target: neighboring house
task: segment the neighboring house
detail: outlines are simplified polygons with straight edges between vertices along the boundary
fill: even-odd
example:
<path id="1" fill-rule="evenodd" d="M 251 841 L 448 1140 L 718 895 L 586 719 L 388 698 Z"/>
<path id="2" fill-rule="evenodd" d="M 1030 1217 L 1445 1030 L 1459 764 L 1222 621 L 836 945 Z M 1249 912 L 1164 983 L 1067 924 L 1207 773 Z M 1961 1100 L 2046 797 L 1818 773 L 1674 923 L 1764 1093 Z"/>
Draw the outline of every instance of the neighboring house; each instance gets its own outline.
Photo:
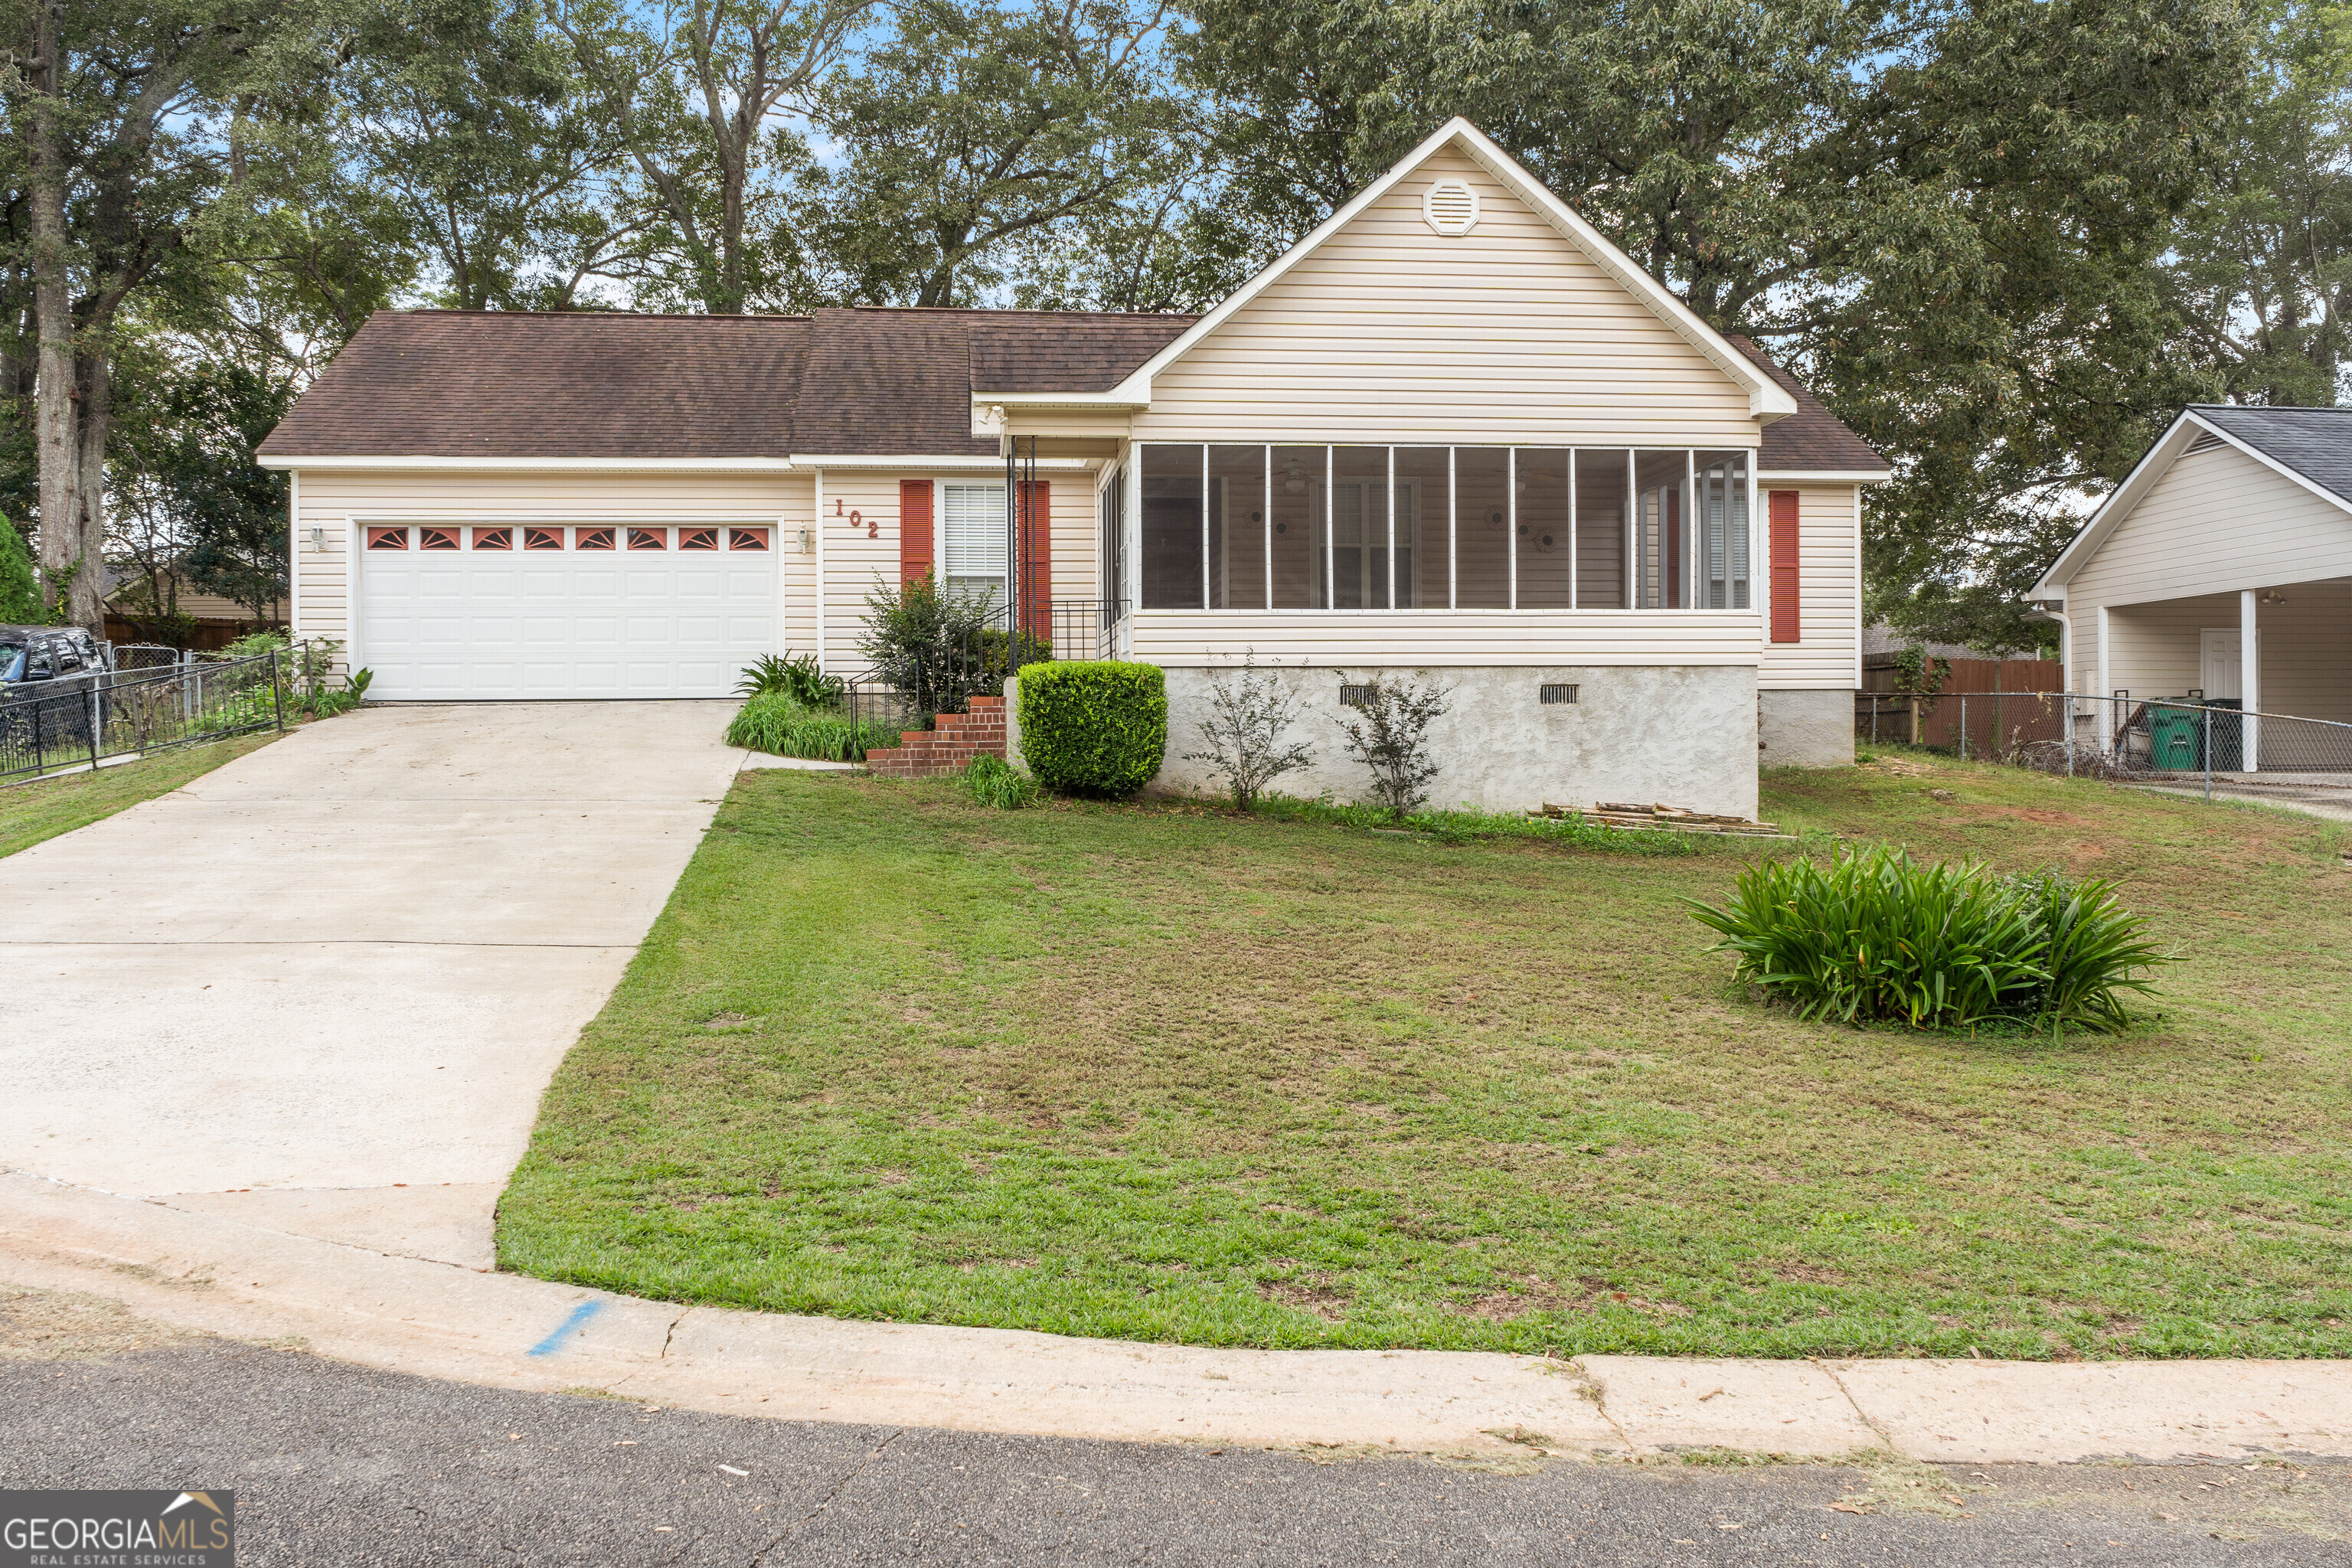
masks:
<path id="1" fill-rule="evenodd" d="M 1618 798 L 1754 815 L 1758 764 L 1850 761 L 1859 663 L 1859 489 L 1885 477 L 1885 463 L 1751 345 L 1718 335 L 1465 121 L 1452 122 L 1215 310 L 1201 318 L 937 310 L 824 310 L 807 319 L 384 312 L 372 319 L 260 449 L 265 464 L 294 470 L 295 621 L 301 634 L 343 639 L 384 699 L 719 697 L 756 654 L 808 651 L 854 675 L 866 596 L 878 582 L 935 570 L 946 584 L 1005 592 L 1064 654 L 1149 660 L 1169 670 L 1172 731 L 1163 787 L 1204 787 L 1197 732 L 1214 673 L 1251 654 L 1300 689 L 1318 770 L 1286 787 L 1364 793 L 1339 750 L 1339 679 L 1426 670 L 1455 693 L 1436 737 L 1436 800 L 1506 808 Z"/>
<path id="2" fill-rule="evenodd" d="M 192 649 L 215 650 L 261 627 L 249 607 L 191 585 L 172 568 L 165 567 L 152 584 L 142 573 L 109 571 L 106 601 L 109 639 L 120 643 L 150 641 L 167 631 Z M 161 626 L 161 610 L 167 605 L 184 620 L 170 629 Z"/>
<path id="3" fill-rule="evenodd" d="M 2184 410 L 2066 548 L 2030 595 L 2063 622 L 2069 690 L 2104 696 L 2127 693 L 2134 706 L 2152 698 L 2200 697 L 2255 710 L 2342 721 L 2352 721 L 2352 409 L 2198 405 Z M 2287 733 L 2273 726 L 2257 741 L 2257 763 L 2275 767 Z"/>

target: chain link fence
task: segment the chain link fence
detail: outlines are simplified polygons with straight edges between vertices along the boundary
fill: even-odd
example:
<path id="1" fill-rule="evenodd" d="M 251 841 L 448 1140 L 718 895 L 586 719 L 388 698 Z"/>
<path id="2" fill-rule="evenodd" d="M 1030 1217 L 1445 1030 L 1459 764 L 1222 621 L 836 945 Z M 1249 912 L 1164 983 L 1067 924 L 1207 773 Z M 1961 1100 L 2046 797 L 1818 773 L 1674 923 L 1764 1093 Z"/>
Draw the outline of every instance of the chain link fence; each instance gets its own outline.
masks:
<path id="1" fill-rule="evenodd" d="M 2201 784 L 2210 798 L 2214 783 L 2352 784 L 2352 723 L 2246 710 L 2233 700 L 2032 692 L 1969 692 L 1927 698 L 1864 693 L 1857 697 L 1856 734 L 1858 743 L 1912 745 L 2055 773 L 2130 782 Z"/>

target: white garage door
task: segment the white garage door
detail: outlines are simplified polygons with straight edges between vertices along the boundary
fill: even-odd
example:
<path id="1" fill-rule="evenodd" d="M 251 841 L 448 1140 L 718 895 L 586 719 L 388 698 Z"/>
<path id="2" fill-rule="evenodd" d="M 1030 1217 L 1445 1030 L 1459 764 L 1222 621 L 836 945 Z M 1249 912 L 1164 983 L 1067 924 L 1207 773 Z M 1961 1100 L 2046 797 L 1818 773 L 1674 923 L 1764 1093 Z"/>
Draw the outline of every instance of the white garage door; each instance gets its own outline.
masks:
<path id="1" fill-rule="evenodd" d="M 779 647 L 772 529 L 751 525 L 365 525 L 361 561 L 357 658 L 375 672 L 369 696 L 384 700 L 701 698 L 729 696 L 745 664 Z"/>

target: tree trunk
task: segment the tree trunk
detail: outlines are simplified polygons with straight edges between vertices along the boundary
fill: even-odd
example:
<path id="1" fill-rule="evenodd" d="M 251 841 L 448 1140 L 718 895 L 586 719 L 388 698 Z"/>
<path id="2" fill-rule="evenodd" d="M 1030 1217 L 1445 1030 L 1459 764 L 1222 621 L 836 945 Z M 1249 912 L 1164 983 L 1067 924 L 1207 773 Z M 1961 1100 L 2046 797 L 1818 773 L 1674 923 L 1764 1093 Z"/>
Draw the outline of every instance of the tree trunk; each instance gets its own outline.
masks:
<path id="1" fill-rule="evenodd" d="M 57 121 L 56 96 L 62 86 L 58 18 L 46 2 L 34 6 L 31 85 L 36 100 L 26 134 L 37 355 L 35 410 L 39 507 L 39 557 L 46 594 L 54 604 L 61 584 L 67 584 L 68 617 L 103 635 L 97 498 L 100 489 L 86 457 L 69 264 L 70 243 L 66 213 L 67 169 Z"/>

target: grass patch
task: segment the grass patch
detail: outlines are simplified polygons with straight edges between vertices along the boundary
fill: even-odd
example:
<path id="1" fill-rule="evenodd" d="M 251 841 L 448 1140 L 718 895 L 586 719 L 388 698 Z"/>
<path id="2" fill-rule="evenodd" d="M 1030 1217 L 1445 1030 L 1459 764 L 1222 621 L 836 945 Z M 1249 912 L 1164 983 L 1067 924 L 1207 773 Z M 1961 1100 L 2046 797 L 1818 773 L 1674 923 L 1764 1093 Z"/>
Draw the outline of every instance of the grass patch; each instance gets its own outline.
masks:
<path id="1" fill-rule="evenodd" d="M 280 737 L 273 731 L 192 746 L 115 766 L 0 787 L 0 857 L 5 857 L 167 793 Z"/>
<path id="2" fill-rule="evenodd" d="M 1509 833 L 1394 836 L 1302 808 L 1241 817 L 1197 802 L 985 810 L 956 786 L 765 771 L 742 776 L 622 985 L 562 1066 L 499 1215 L 502 1266 L 603 1289 L 757 1308 L 1220 1344 L 1433 1347 L 1740 1355 L 2346 1356 L 2352 1342 L 2352 878 L 2315 847 L 2325 824 L 1974 764 L 1888 754 L 1870 767 L 1767 775 L 1764 815 L 1801 832 L 1906 844 L 1918 855 L 2113 879 L 2171 952 L 2151 1017 L 2117 1037 L 1977 1039 L 1808 1021 L 1754 1002 L 1678 900 L 1724 898 L 1744 858 L 1713 844 L 1677 852 Z"/>

